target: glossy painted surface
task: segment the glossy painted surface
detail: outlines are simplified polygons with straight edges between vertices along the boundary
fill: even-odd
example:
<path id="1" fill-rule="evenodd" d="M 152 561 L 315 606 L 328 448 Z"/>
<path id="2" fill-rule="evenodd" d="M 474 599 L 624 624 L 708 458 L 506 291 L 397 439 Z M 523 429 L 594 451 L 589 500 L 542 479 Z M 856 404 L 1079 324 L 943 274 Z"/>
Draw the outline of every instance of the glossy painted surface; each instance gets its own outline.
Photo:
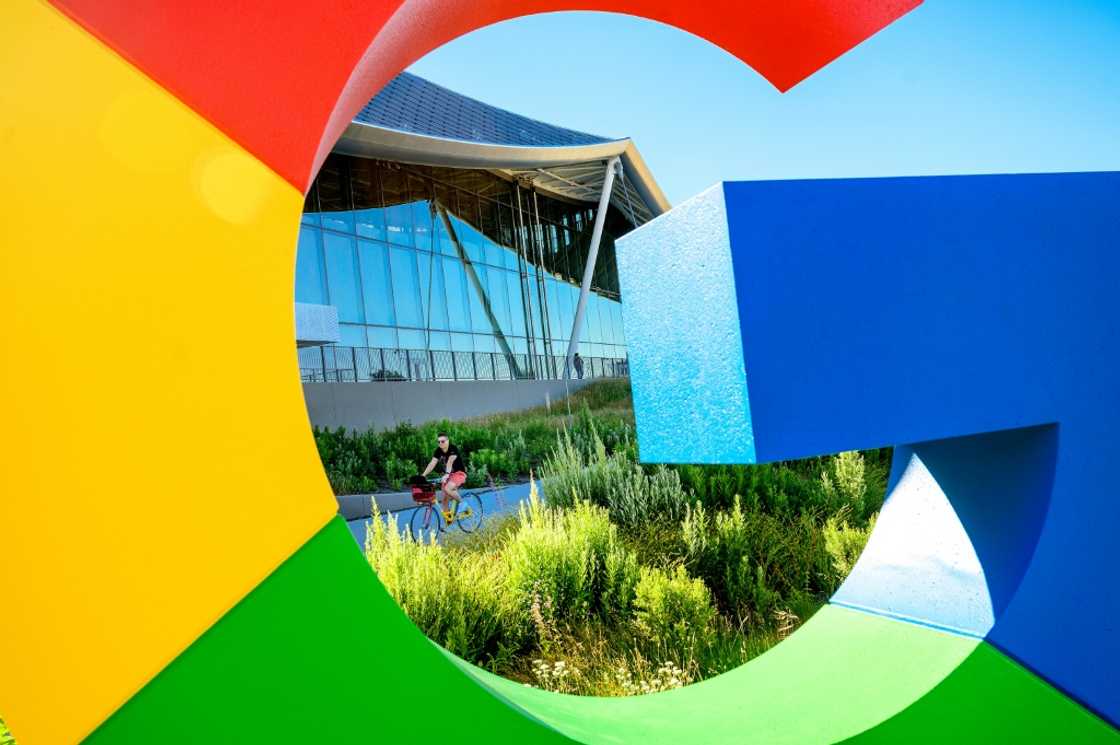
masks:
<path id="1" fill-rule="evenodd" d="M 335 507 L 308 429 L 293 351 L 292 267 L 302 194 L 51 6 L 32 2 L 12 2 L 0 8 L 1 65 L 10 72 L 0 91 L 4 169 L 20 178 L 3 182 L 6 217 L 0 230 L 0 294 L 5 320 L 2 382 L 5 438 L 0 476 L 1 586 L 5 610 L 0 625 L 0 707 L 22 743 L 74 742 L 99 724 L 328 521 Z M 232 359 L 244 375 L 214 382 Z M 272 515 L 269 532 L 252 530 L 262 514 Z M 57 193 L 64 182 L 65 203 L 43 196 Z"/>
<path id="2" fill-rule="evenodd" d="M 1098 173 L 730 183 L 724 185 L 737 304 L 751 401 L 750 412 L 758 460 L 770 461 L 893 444 L 901 468 L 916 454 L 956 512 L 980 564 L 963 563 L 958 531 L 923 548 L 903 536 L 922 529 L 918 511 L 898 524 L 894 503 L 883 515 L 902 535 L 883 537 L 840 596 L 863 608 L 976 633 L 1113 723 L 1120 721 L 1120 642 L 1115 630 L 1120 598 L 1112 589 L 1113 527 L 1120 519 L 1120 504 L 1109 493 L 1114 479 L 1110 444 L 1120 397 L 1113 382 L 1120 371 L 1120 307 L 1115 289 L 1120 270 L 1120 224 L 1115 219 L 1120 173 Z M 629 331 L 633 357 L 646 356 L 648 366 L 634 366 L 635 386 L 658 396 L 656 370 L 675 353 Z M 917 492 L 902 479 L 892 497 L 917 507 Z M 664 431 L 662 447 L 675 458 L 688 447 Z M 726 240 L 718 229 L 709 236 L 716 249 Z M 982 579 L 992 615 L 975 585 Z M 1070 634 L 1069 618 L 1085 619 Z"/>
<path id="3" fill-rule="evenodd" d="M 851 736 L 897 741 L 1072 737 L 1079 742 L 1116 741 L 1116 731 L 1084 708 L 1117 722 L 1117 637 L 1111 536 L 1120 508 L 1107 492 L 1117 379 L 1117 174 L 729 184 L 723 187 L 727 224 L 715 246 L 729 246 L 755 454 L 741 460 L 792 458 L 864 446 L 908 443 L 952 505 L 975 550 L 995 622 L 983 641 L 885 617 L 935 615 L 903 594 L 862 597 L 883 616 L 831 607 L 759 661 L 693 688 L 625 701 L 566 698 L 526 689 L 450 660 L 422 637 L 381 589 L 338 519 L 307 429 L 291 348 L 296 235 L 303 190 L 344 124 L 380 85 L 431 46 L 475 26 L 522 13 L 576 6 L 549 2 L 426 2 L 320 5 L 163 4 L 138 12 L 120 5 L 64 0 L 69 19 L 45 5 L 16 2 L 1 10 L 7 80 L 0 102 L 13 123 L 1 144 L 20 187 L 5 190 L 3 295 L 10 308 L 3 381 L 10 432 L 0 514 L 7 541 L 1 575 L 8 608 L 0 645 L 3 714 L 25 741 L 71 742 L 92 731 L 105 742 L 194 742 L 201 731 L 246 743 L 306 734 L 324 742 L 367 741 L 372 725 L 400 740 L 417 734 L 413 719 L 384 721 L 386 708 L 416 706 L 435 679 L 476 717 L 460 730 L 465 741 L 724 742 L 753 735 L 815 743 Z M 680 25 L 736 52 L 784 89 L 909 9 L 913 2 L 672 4 L 618 0 L 591 6 L 633 12 Z M 199 309 L 199 294 L 229 299 L 261 332 L 249 342 L 226 332 L 227 314 Z M 38 198 L 54 174 L 67 173 L 76 197 L 60 212 Z M 221 362 L 226 338 L 253 361 L 242 383 L 231 383 Z M 104 330 L 120 324 L 142 340 L 110 359 L 103 355 Z M 266 117 L 285 100 L 308 114 L 294 128 Z M 948 565 L 976 586 L 976 565 L 959 551 Z M 45 342 L 51 327 L 66 327 L 75 343 L 62 347 Z M 951 626 L 983 629 L 983 615 L 971 613 Z M 174 539 L 147 529 L 152 520 L 175 525 Z M 269 532 L 254 530 L 265 510 L 275 515 Z M 673 431 L 642 434 L 652 449 Z M 652 336 L 633 354 L 658 355 Z M 37 226 L 55 225 L 48 245 Z"/>
<path id="4" fill-rule="evenodd" d="M 644 461 L 746 463 L 756 461 L 738 309 L 734 301 L 734 280 L 723 190 L 719 185 L 676 207 L 656 221 L 625 236 L 625 251 L 617 251 L 626 332 L 645 353 L 633 356 L 631 376 L 637 431 Z"/>
<path id="5" fill-rule="evenodd" d="M 480 3 L 470 0 L 401 0 L 259 3 L 231 3 L 218 0 L 190 3 L 166 1 L 148 5 L 144 13 L 129 4 L 84 0 L 56 0 L 59 7 L 301 190 L 307 186 L 346 125 L 375 92 L 426 52 L 473 29 L 518 16 L 562 10 L 602 10 L 641 16 L 668 23 L 707 39 L 736 55 L 784 91 L 920 4 L 920 0 L 721 0 L 699 4 L 660 0 L 502 0 Z M 301 111 L 301 118 L 276 117 L 277 110 Z"/>

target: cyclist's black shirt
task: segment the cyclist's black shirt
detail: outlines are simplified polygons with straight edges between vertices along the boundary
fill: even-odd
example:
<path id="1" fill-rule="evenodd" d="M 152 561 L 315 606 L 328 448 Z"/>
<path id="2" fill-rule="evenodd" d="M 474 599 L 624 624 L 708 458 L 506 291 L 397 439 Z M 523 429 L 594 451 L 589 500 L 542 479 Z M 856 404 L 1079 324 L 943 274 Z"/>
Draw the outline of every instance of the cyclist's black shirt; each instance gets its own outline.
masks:
<path id="1" fill-rule="evenodd" d="M 457 456 L 452 467 L 454 471 L 461 471 L 466 472 L 467 468 L 466 460 L 457 447 L 453 444 L 449 444 L 447 451 L 445 452 L 437 446 L 432 457 L 438 460 L 438 471 L 442 473 L 446 470 L 446 464 L 451 455 Z"/>

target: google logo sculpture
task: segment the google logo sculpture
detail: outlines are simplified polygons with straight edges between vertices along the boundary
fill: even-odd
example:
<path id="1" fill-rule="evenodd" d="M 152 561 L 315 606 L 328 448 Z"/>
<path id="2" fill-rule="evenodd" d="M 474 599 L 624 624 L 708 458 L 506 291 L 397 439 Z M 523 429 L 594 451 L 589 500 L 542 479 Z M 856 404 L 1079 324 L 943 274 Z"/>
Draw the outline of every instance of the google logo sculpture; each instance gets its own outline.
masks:
<path id="1" fill-rule="evenodd" d="M 744 668 L 682 690 L 623 700 L 566 697 L 524 688 L 454 660 L 424 638 L 381 588 L 338 517 L 307 426 L 291 345 L 294 252 L 303 192 L 351 114 L 395 73 L 433 47 L 475 27 L 531 12 L 590 8 L 644 15 L 693 32 L 727 48 L 784 90 L 914 7 L 913 0 L 671 3 L 652 0 L 427 0 L 311 3 L 151 2 L 135 8 L 92 0 L 12 0 L 0 12 L 4 173 L 4 451 L 0 711 L 22 743 L 352 742 L 685 743 L 933 742 L 1116 742 L 1120 708 L 1114 536 L 1120 510 L 1110 456 L 1117 413 L 1120 176 L 1109 174 L 724 184 L 630 235 L 619 248 L 640 440 L 646 459 L 753 462 L 899 443 L 891 496 L 863 559 L 832 602 L 789 640 Z M 228 327 L 229 317 L 246 317 L 254 337 Z M 683 260 L 701 261 L 702 273 L 683 274 Z"/>

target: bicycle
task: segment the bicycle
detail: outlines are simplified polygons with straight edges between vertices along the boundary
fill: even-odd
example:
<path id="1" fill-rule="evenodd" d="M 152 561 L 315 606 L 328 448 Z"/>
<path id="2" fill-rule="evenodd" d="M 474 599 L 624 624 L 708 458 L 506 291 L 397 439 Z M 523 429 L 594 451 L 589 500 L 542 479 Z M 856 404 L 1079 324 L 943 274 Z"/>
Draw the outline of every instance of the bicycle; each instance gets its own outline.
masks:
<path id="1" fill-rule="evenodd" d="M 460 498 L 449 498 L 448 511 L 452 513 L 451 520 L 446 520 L 437 496 L 442 478 L 425 479 L 424 487 L 414 482 L 412 489 L 413 500 L 417 503 L 408 522 L 409 535 L 415 541 L 426 535 L 445 532 L 454 524 L 465 533 L 471 533 L 478 529 L 485 517 L 481 495 L 491 490 L 460 490 Z"/>

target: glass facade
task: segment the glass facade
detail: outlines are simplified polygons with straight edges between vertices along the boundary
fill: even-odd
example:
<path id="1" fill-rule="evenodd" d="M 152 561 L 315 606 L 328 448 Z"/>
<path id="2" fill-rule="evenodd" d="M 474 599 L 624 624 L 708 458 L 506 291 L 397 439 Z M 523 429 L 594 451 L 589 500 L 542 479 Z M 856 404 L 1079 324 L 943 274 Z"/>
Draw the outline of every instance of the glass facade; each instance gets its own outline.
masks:
<path id="1" fill-rule="evenodd" d="M 501 357 L 560 358 L 567 350 L 594 219 L 594 206 L 550 197 L 486 171 L 413 166 L 333 154 L 329 156 L 307 198 L 299 237 L 295 292 L 296 302 L 335 305 L 339 314 L 341 346 L 495 353 Z M 613 206 L 608 215 L 578 349 L 583 357 L 625 357 L 613 239 L 633 227 Z"/>

